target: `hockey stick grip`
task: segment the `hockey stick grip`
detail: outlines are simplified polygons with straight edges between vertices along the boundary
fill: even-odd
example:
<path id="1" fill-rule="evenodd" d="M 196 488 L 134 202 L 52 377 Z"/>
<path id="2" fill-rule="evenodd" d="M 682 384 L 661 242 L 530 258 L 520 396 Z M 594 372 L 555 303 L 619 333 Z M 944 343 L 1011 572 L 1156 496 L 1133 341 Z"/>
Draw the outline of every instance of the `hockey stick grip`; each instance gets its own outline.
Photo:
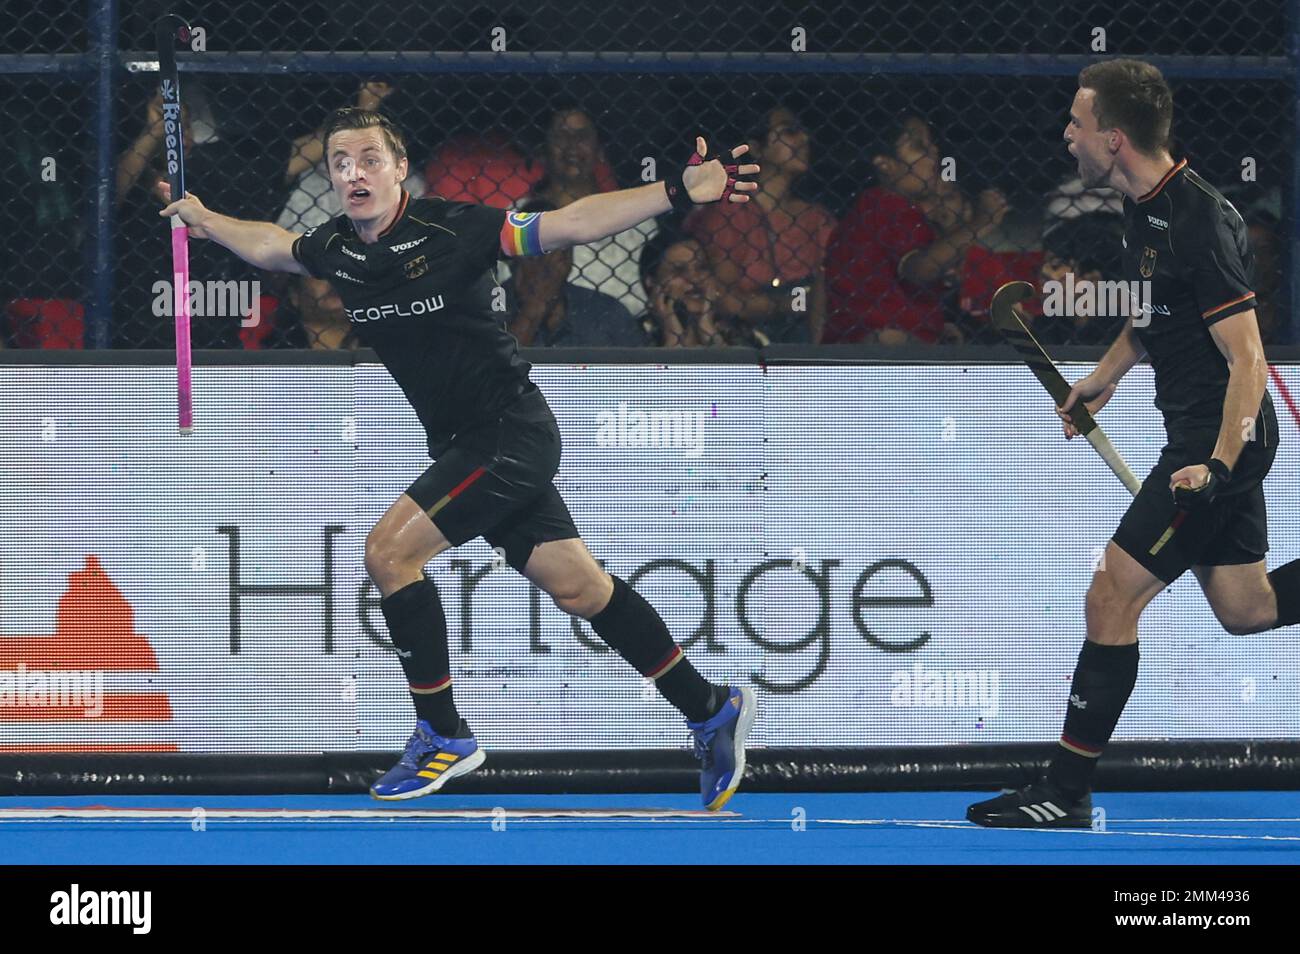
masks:
<path id="1" fill-rule="evenodd" d="M 1141 482 L 1132 472 L 1120 454 L 1100 427 L 1094 426 L 1085 436 L 1091 445 L 1112 471 L 1135 497 L 1142 487 Z"/>
<path id="2" fill-rule="evenodd" d="M 175 333 L 176 347 L 178 428 L 182 434 L 189 434 L 193 428 L 192 398 L 191 320 L 188 289 L 189 281 L 188 231 L 180 216 L 175 214 L 171 220 Z"/>

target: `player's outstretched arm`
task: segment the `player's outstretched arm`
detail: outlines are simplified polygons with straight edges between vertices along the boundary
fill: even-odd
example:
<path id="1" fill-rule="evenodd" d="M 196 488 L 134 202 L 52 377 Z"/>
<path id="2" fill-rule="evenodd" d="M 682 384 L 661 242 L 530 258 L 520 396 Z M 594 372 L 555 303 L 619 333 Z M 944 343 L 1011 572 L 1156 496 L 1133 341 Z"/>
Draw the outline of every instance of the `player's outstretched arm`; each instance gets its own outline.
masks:
<path id="1" fill-rule="evenodd" d="M 187 191 L 186 198 L 167 204 L 159 214 L 166 217 L 178 215 L 189 229 L 191 236 L 211 240 L 229 249 L 246 262 L 264 270 L 302 274 L 307 274 L 305 267 L 295 259 L 292 253 L 293 242 L 299 236 L 272 223 L 240 220 L 208 210 L 197 197 Z M 163 181 L 158 184 L 159 195 L 165 202 L 171 194 L 168 184 Z"/>
<path id="2" fill-rule="evenodd" d="M 707 158 L 707 144 L 701 136 L 696 138 L 696 152 L 683 172 L 661 181 L 634 188 L 584 197 L 561 209 L 541 213 L 539 220 L 541 250 L 546 252 L 587 243 L 621 232 L 647 219 L 664 213 L 675 207 L 685 210 L 696 204 L 705 204 L 720 201 L 745 202 L 758 187 L 756 182 L 738 181 L 737 176 L 755 175 L 759 170 L 758 164 L 740 165 L 717 157 Z M 746 144 L 731 149 L 730 159 L 737 159 L 749 150 Z"/>

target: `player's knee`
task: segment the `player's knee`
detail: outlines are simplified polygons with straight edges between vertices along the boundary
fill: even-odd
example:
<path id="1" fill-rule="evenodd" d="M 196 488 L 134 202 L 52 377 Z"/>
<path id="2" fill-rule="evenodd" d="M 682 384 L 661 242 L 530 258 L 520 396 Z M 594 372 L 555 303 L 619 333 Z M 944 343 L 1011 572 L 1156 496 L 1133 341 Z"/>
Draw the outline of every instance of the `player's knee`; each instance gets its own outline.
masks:
<path id="1" fill-rule="evenodd" d="M 367 572 L 374 581 L 382 587 L 386 580 L 400 574 L 406 566 L 399 549 L 389 535 L 376 533 L 373 529 L 366 539 L 364 561 Z"/>
<path id="2" fill-rule="evenodd" d="M 612 585 L 607 575 L 603 574 L 604 583 L 596 576 L 566 581 L 554 589 L 550 594 L 553 601 L 557 607 L 568 614 L 588 619 L 598 614 L 608 603 Z"/>
<path id="3" fill-rule="evenodd" d="M 1085 597 L 1085 612 L 1088 619 L 1099 618 L 1111 612 L 1114 604 L 1114 598 L 1113 589 L 1104 580 L 1100 574 L 1094 576 Z"/>
<path id="4" fill-rule="evenodd" d="M 589 587 L 576 586 L 566 587 L 559 588 L 550 594 L 555 605 L 567 614 L 586 618 L 598 610 L 592 609 L 592 601 L 589 592 Z"/>
<path id="5" fill-rule="evenodd" d="M 1119 622 L 1126 621 L 1135 614 L 1135 602 L 1118 588 L 1113 579 L 1103 571 L 1096 573 L 1085 597 L 1085 608 L 1086 618 L 1091 622 Z"/>

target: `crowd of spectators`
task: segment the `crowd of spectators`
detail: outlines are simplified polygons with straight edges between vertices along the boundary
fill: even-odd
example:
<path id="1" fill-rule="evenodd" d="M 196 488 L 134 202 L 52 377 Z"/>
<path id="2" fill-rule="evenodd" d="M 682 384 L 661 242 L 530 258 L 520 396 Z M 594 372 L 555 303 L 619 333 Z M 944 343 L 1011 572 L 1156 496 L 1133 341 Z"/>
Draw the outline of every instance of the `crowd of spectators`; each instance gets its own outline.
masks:
<path id="1" fill-rule="evenodd" d="M 750 203 L 702 205 L 684 219 L 670 213 L 594 243 L 497 266 L 507 306 L 503 320 L 522 346 L 626 347 L 868 343 L 888 346 L 994 342 L 986 312 L 993 290 L 1007 280 L 1068 283 L 1074 288 L 1118 279 L 1123 207 L 1118 194 L 1067 180 L 1026 208 L 1015 208 L 997 188 L 969 190 L 954 171 L 961 158 L 944 148 L 942 133 L 917 111 L 906 111 L 875 127 L 876 142 L 865 144 L 873 177 L 838 216 L 800 188 L 818 158 L 816 138 L 793 108 L 777 102 L 756 115 L 745 139 L 762 170 Z M 544 118 L 544 142 L 532 155 L 501 129 L 448 136 L 412 167 L 404 186 L 408 192 L 525 211 L 555 210 L 585 196 L 624 187 L 609 160 L 596 115 L 569 103 Z M 303 231 L 341 213 L 327 173 L 319 129 L 272 148 L 227 135 L 198 83 L 181 118 L 188 175 L 208 206 L 238 217 L 274 221 L 290 231 Z M 336 293 L 322 280 L 260 273 L 208 242 L 191 242 L 191 275 L 206 280 L 261 285 L 256 319 L 204 316 L 192 324 L 195 347 L 340 349 L 359 346 Z M 159 243 L 158 193 L 163 137 L 160 99 L 141 104 L 138 129 L 118 158 L 115 187 L 117 268 L 113 344 L 118 347 L 170 347 L 170 291 L 160 295 L 157 277 L 129 263 L 141 247 Z M 73 295 L 9 291 L 0 342 L 20 347 L 80 346 L 82 306 Z M 1277 307 L 1282 262 L 1280 199 L 1275 193 L 1243 207 L 1256 260 L 1258 312 L 1265 341 L 1286 341 L 1289 327 Z M 1029 307 L 1039 339 L 1051 344 L 1106 344 L 1124 319 L 1097 307 L 1045 315 Z M 360 84 L 350 105 L 387 109 L 394 84 L 369 80 Z"/>

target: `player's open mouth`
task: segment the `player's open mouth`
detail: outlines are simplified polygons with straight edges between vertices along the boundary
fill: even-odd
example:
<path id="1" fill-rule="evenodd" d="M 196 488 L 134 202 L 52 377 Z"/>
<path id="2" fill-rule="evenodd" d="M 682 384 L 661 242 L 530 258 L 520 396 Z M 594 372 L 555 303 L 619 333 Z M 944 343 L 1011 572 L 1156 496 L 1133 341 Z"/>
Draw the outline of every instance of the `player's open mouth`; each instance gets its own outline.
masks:
<path id="1" fill-rule="evenodd" d="M 363 201 L 370 196 L 370 192 L 365 189 L 357 189 L 349 194 L 349 201 L 358 202 Z"/>

